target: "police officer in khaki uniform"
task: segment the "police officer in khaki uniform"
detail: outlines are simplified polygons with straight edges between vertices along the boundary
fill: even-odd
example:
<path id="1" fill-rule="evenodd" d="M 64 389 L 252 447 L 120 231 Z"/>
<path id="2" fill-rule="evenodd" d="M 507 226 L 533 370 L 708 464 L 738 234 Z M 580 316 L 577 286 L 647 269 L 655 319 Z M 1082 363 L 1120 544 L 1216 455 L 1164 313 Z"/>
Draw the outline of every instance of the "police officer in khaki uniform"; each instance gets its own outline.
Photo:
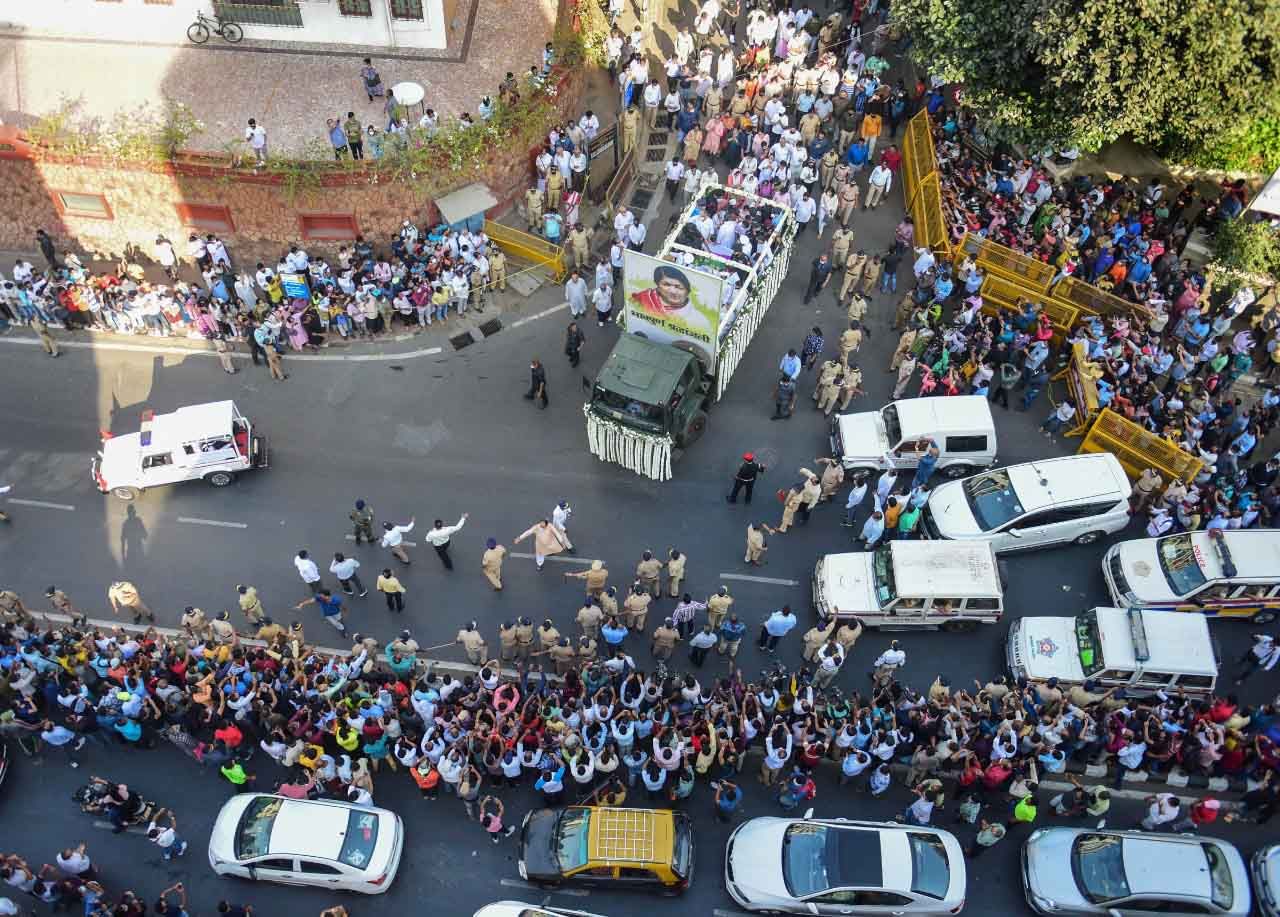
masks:
<path id="1" fill-rule="evenodd" d="M 669 550 L 669 558 L 667 564 L 667 569 L 669 593 L 671 597 L 678 598 L 681 594 L 681 585 L 685 576 L 685 566 L 687 557 L 675 548 Z"/>
<path id="2" fill-rule="evenodd" d="M 855 179 L 851 178 L 839 189 L 839 206 L 837 210 L 837 217 L 839 224 L 843 227 L 847 227 L 850 219 L 857 208 L 860 195 L 859 187 Z"/>
<path id="3" fill-rule="evenodd" d="M 237 585 L 239 607 L 250 624 L 255 627 L 259 626 L 265 616 L 265 611 L 255 588 L 251 586 Z"/>
<path id="4" fill-rule="evenodd" d="M 833 147 L 824 154 L 819 163 L 819 172 L 821 187 L 824 191 L 832 187 L 834 183 L 836 170 L 840 162 L 839 154 Z"/>
<path id="5" fill-rule="evenodd" d="M 652 635 L 651 646 L 651 653 L 655 659 L 666 660 L 670 659 L 676 643 L 680 641 L 680 636 L 671 618 L 666 618 L 663 623 L 656 628 Z"/>
<path id="6" fill-rule="evenodd" d="M 600 604 L 605 620 L 618 615 L 619 611 L 618 602 L 616 596 L 616 587 L 612 586 L 608 586 L 597 598 Z"/>
<path id="7" fill-rule="evenodd" d="M 375 517 L 372 509 L 360 498 L 355 502 L 354 509 L 349 513 L 349 517 L 352 522 L 355 542 L 358 546 L 364 539 L 370 544 L 375 543 L 374 528 Z"/>
<path id="8" fill-rule="evenodd" d="M 16 592 L 9 590 L 0 591 L 0 616 L 6 624 L 20 623 L 29 629 L 35 624 L 34 619 Z"/>
<path id="9" fill-rule="evenodd" d="M 765 565 L 764 555 L 768 548 L 764 536 L 765 531 L 772 533 L 776 531 L 763 522 L 756 525 L 748 524 L 746 535 L 746 553 L 744 557 L 744 562 L 757 566 Z M 798 502 L 798 491 L 796 495 Z"/>
<path id="10" fill-rule="evenodd" d="M 526 660 L 530 657 L 534 636 L 534 630 L 531 620 L 526 616 L 522 616 L 517 619 L 515 630 L 516 644 L 516 654 L 519 659 Z"/>
<path id="11" fill-rule="evenodd" d="M 572 260 L 572 267 L 579 269 L 585 269 L 590 255 L 590 239 L 591 235 L 580 222 L 575 224 L 573 228 L 568 234 L 566 240 L 570 249 Z"/>
<path id="12" fill-rule="evenodd" d="M 546 652 L 559 641 L 561 634 L 555 627 L 552 621 L 548 617 L 537 630 L 537 635 L 540 652 Z"/>
<path id="13" fill-rule="evenodd" d="M 514 621 L 508 620 L 499 626 L 500 656 L 500 661 L 507 662 L 515 658 L 517 649 L 516 626 Z"/>
<path id="14" fill-rule="evenodd" d="M 850 291 L 854 289 L 860 279 L 865 263 L 865 256 L 861 251 L 848 255 L 845 262 L 845 270 L 838 297 L 838 302 L 843 302 Z"/>
<path id="15" fill-rule="evenodd" d="M 840 362 L 833 360 L 826 360 L 821 366 L 811 398 L 814 402 L 818 402 L 825 387 L 831 384 L 841 372 L 842 367 Z"/>
<path id="16" fill-rule="evenodd" d="M 49 600 L 52 610 L 57 613 L 67 615 L 72 618 L 73 623 L 81 623 L 87 621 L 87 616 L 76 607 L 65 593 L 54 585 L 50 585 L 46 591 L 46 596 Z"/>
<path id="17" fill-rule="evenodd" d="M 722 585 L 717 593 L 713 595 L 707 600 L 708 612 L 708 619 L 714 631 L 718 632 L 721 623 L 727 614 L 734 601 L 729 592 L 728 587 Z"/>
<path id="18" fill-rule="evenodd" d="M 834 635 L 837 641 L 846 650 L 846 658 L 853 649 L 862 634 L 863 627 L 859 619 L 855 617 L 842 620 Z M 833 607 L 833 612 L 838 610 Z"/>
<path id="19" fill-rule="evenodd" d="M 862 340 L 862 330 L 858 321 L 851 321 L 848 329 L 841 334 L 838 343 L 840 362 L 847 367 L 850 355 L 858 351 Z"/>
<path id="20" fill-rule="evenodd" d="M 642 559 L 637 565 L 636 574 L 640 584 L 644 586 L 655 599 L 661 596 L 660 575 L 662 564 L 654 558 L 652 552 L 646 550 L 642 555 Z"/>
<path id="21" fill-rule="evenodd" d="M 270 646 L 284 643 L 287 636 L 287 631 L 279 625 L 274 623 L 271 618 L 263 618 L 260 625 L 255 634 L 255 638 L 264 641 Z"/>
<path id="22" fill-rule="evenodd" d="M 592 596 L 587 596 L 583 606 L 577 612 L 576 621 L 581 630 L 582 634 L 593 639 L 598 639 L 600 635 L 600 630 L 603 619 L 603 613 L 596 599 Z"/>
<path id="23" fill-rule="evenodd" d="M 839 410 L 843 411 L 847 409 L 852 398 L 862 393 L 862 373 L 856 364 L 850 364 L 845 371 L 840 393 Z"/>
<path id="24" fill-rule="evenodd" d="M 507 553 L 507 549 L 501 545 L 493 538 L 487 538 L 486 543 L 486 549 L 482 556 L 482 570 L 485 577 L 495 591 L 501 591 L 503 587 L 501 578 L 503 561 Z"/>
<path id="25" fill-rule="evenodd" d="M 51 357 L 59 357 L 60 353 L 58 346 L 47 325 L 39 316 L 35 315 L 29 320 L 29 326 L 37 335 L 45 352 Z"/>
<path id="26" fill-rule="evenodd" d="M 593 661 L 597 655 L 598 649 L 598 641 L 588 636 L 584 635 L 579 638 L 577 646 L 577 661 L 579 665 L 584 665 Z"/>
<path id="27" fill-rule="evenodd" d="M 648 608 L 653 597 L 650 591 L 638 580 L 633 586 L 631 592 L 624 602 L 621 623 L 633 630 L 643 631 L 646 626 Z"/>
<path id="28" fill-rule="evenodd" d="M 400 633 L 398 637 L 391 641 L 389 645 L 392 651 L 404 655 L 413 655 L 417 653 L 420 647 L 417 641 L 411 637 L 411 633 L 408 629 L 404 629 Z"/>
<path id="29" fill-rule="evenodd" d="M 548 211 L 558 211 L 561 200 L 561 196 L 565 186 L 565 177 L 561 175 L 557 166 L 551 165 L 546 181 L 546 207 Z"/>
<path id="30" fill-rule="evenodd" d="M 585 580 L 586 594 L 598 597 L 604 592 L 608 578 L 608 571 L 604 566 L 602 560 L 592 560 L 590 570 L 564 573 L 565 578 L 576 578 Z"/>
<path id="31" fill-rule="evenodd" d="M 140 623 L 145 616 L 151 623 L 155 622 L 155 615 L 142 600 L 135 585 L 127 581 L 117 581 L 112 583 L 108 590 L 108 596 L 114 614 L 118 614 L 121 607 L 128 609 L 132 613 L 134 625 Z"/>
<path id="32" fill-rule="evenodd" d="M 208 627 L 205 615 L 201 609 L 188 605 L 184 610 L 181 620 L 181 626 L 186 633 L 203 637 L 207 635 Z"/>
<path id="33" fill-rule="evenodd" d="M 622 150 L 624 155 L 635 147 L 641 119 L 640 114 L 635 106 L 629 106 L 620 119 Z"/>
<path id="34" fill-rule="evenodd" d="M 477 628 L 477 622 L 471 621 L 462 629 L 458 632 L 455 642 L 463 645 L 469 662 L 474 665 L 483 665 L 487 658 L 487 644 Z"/>
<path id="35" fill-rule="evenodd" d="M 807 662 L 814 662 L 819 651 L 835 629 L 835 619 L 829 622 L 825 628 L 821 628 L 814 624 L 803 636 L 803 659 Z"/>
<path id="36" fill-rule="evenodd" d="M 844 382 L 844 374 L 838 374 L 831 380 L 821 387 L 816 405 L 817 409 L 821 410 L 825 416 L 829 416 L 835 405 Z"/>
<path id="37" fill-rule="evenodd" d="M 892 357 L 888 371 L 892 372 L 896 371 L 901 363 L 911 351 L 916 339 L 918 332 L 913 328 L 907 328 L 900 336 L 899 341 Z"/>
<path id="38" fill-rule="evenodd" d="M 493 245 L 488 256 L 490 268 L 490 280 L 491 288 L 501 291 L 507 290 L 507 263 L 505 254 L 499 246 Z"/>
<path id="39" fill-rule="evenodd" d="M 573 665 L 576 658 L 576 652 L 568 638 L 561 637 L 548 651 L 555 668 L 556 675 L 565 675 Z"/>
<path id="40" fill-rule="evenodd" d="M 536 187 L 532 187 L 526 192 L 524 206 L 526 219 L 530 232 L 540 233 L 542 229 L 544 201 L 543 195 Z"/>
<path id="41" fill-rule="evenodd" d="M 223 609 L 209 625 L 214 641 L 221 645 L 231 644 L 237 641 L 237 637 L 234 627 L 230 622 L 230 612 Z"/>
<path id="42" fill-rule="evenodd" d="M 835 267 L 841 269 L 845 268 L 849 251 L 853 240 L 853 231 L 837 225 L 832 236 L 832 262 Z"/>
<path id="43" fill-rule="evenodd" d="M 847 318 L 850 322 L 855 321 L 862 323 L 865 317 L 869 307 L 868 301 L 859 293 L 854 293 L 846 310 Z"/>

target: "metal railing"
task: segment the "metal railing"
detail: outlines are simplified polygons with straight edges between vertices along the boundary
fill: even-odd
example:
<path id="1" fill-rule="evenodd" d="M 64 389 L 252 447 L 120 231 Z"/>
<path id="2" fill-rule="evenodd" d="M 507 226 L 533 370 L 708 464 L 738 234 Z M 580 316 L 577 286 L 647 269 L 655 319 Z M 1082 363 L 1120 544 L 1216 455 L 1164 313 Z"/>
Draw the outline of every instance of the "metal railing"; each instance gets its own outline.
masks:
<path id="1" fill-rule="evenodd" d="M 265 3 L 261 2 L 249 3 L 224 2 L 224 0 L 213 0 L 213 12 L 220 20 L 246 24 L 299 28 L 303 26 L 302 10 L 296 0 L 280 0 L 276 2 Z"/>

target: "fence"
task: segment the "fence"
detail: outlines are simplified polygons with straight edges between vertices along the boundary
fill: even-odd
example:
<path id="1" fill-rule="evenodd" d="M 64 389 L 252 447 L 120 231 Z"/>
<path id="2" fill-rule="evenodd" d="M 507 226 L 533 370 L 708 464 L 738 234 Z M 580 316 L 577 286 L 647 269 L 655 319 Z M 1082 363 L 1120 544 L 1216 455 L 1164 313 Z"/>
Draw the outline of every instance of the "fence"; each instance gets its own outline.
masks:
<path id="1" fill-rule="evenodd" d="M 545 240 L 502 224 L 486 219 L 484 226 L 484 230 L 491 240 L 500 247 L 507 256 L 546 268 L 554 282 L 561 283 L 567 274 L 566 260 L 564 249 Z"/>
<path id="2" fill-rule="evenodd" d="M 1114 454 L 1130 476 L 1136 480 L 1148 466 L 1157 469 L 1168 482 L 1177 477 L 1188 483 L 1198 474 L 1203 464 L 1200 459 L 1187 453 L 1156 434 L 1108 409 L 1104 409 L 1087 433 L 1080 447 L 1079 452 L 1110 452 Z"/>
<path id="3" fill-rule="evenodd" d="M 633 146 L 622 158 L 617 170 L 605 189 L 603 200 L 605 214 L 611 215 L 615 213 L 628 193 L 632 182 L 635 177 L 637 166 L 637 147 Z"/>
<path id="4" fill-rule="evenodd" d="M 915 228 L 915 244 L 931 248 L 940 257 L 951 258 L 951 245 L 948 228 L 942 211 L 941 188 L 928 113 L 924 109 L 907 123 L 903 140 L 903 177 L 904 197 Z"/>

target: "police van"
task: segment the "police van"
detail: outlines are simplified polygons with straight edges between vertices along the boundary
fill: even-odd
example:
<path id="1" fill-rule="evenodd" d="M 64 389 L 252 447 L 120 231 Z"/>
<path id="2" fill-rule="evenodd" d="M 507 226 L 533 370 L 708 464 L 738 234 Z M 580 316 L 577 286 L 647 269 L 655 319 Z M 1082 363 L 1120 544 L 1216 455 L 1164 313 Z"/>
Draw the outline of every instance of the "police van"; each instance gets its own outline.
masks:
<path id="1" fill-rule="evenodd" d="M 945 477 L 960 478 L 991 466 L 996 461 L 997 437 L 988 399 L 979 395 L 930 398 L 914 398 L 892 402 L 877 411 L 837 414 L 831 418 L 830 443 L 832 453 L 848 471 L 916 468 L 931 443 L 939 449 L 936 470 Z"/>
<path id="2" fill-rule="evenodd" d="M 132 501 L 145 489 L 188 481 L 201 480 L 215 487 L 230 485 L 240 473 L 267 467 L 269 457 L 266 439 L 238 409 L 232 400 L 182 407 L 168 414 L 143 413 L 139 432 L 116 436 L 104 435 L 101 449 L 90 465 L 93 479 L 101 493 L 111 493 L 121 500 Z"/>

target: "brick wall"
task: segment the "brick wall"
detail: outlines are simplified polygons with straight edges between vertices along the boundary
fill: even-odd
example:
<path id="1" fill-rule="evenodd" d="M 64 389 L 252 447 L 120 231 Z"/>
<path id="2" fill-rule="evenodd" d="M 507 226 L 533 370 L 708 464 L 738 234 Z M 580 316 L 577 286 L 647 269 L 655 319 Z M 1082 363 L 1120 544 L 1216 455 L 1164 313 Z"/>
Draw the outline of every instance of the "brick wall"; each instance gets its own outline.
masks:
<path id="1" fill-rule="evenodd" d="M 428 225 L 440 220 L 432 198 L 408 183 L 374 183 L 369 175 L 357 172 L 332 175 L 322 188 L 289 194 L 277 178 L 233 168 L 219 157 L 180 157 L 177 162 L 149 165 L 57 157 L 27 145 L 13 128 L 0 128 L 0 200 L 6 201 L 4 219 L 0 219 L 0 250 L 34 250 L 34 230 L 44 228 L 66 249 L 113 260 L 135 245 L 149 258 L 157 234 L 165 234 L 181 250 L 192 227 L 175 205 L 225 208 L 233 230 L 214 230 L 240 259 L 262 260 L 278 257 L 288 244 L 301 239 L 299 217 L 305 214 L 351 215 L 360 232 L 373 241 L 390 237 L 407 217 Z M 531 180 L 534 149 L 502 148 L 493 150 L 487 165 L 439 194 L 476 181 L 484 182 L 500 201 L 486 216 L 498 217 L 519 200 Z M 567 74 L 559 88 L 555 104 L 562 117 L 577 117 L 583 92 L 582 73 Z M 57 192 L 102 196 L 109 217 L 93 216 L 62 206 L 67 202 Z M 340 243 L 307 241 L 308 251 L 335 251 Z M 71 197 L 71 205 L 86 203 Z"/>

